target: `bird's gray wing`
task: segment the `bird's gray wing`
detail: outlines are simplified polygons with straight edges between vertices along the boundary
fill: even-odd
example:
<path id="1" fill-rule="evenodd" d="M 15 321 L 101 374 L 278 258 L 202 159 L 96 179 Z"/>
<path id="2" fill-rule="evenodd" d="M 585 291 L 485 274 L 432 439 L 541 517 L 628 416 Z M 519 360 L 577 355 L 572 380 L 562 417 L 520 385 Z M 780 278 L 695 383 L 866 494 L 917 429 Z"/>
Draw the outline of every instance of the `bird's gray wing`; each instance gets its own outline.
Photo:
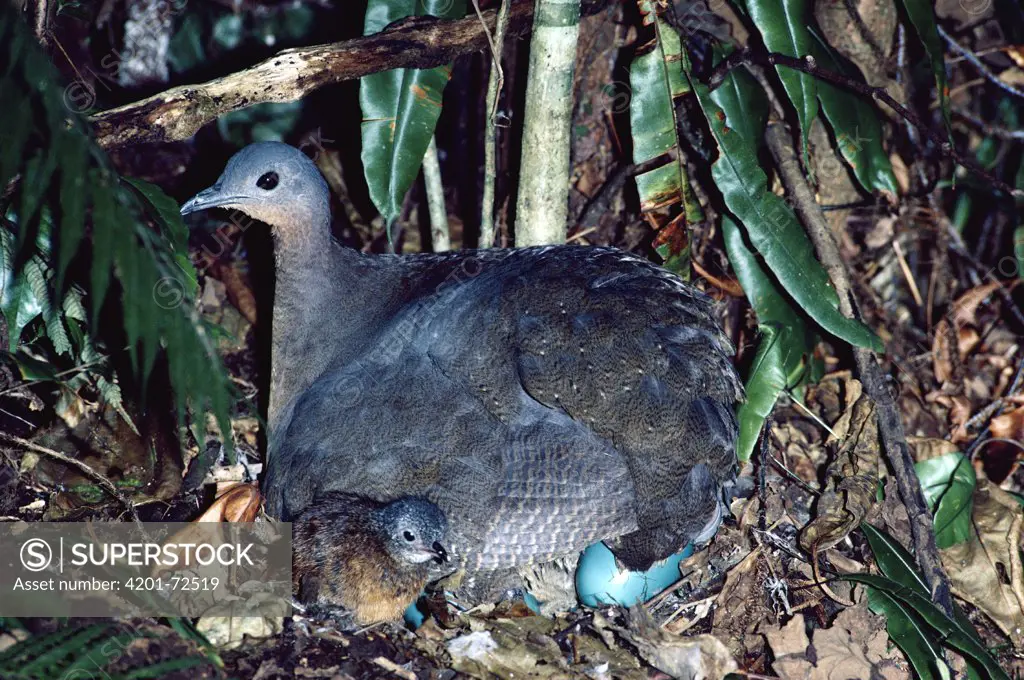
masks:
<path id="1" fill-rule="evenodd" d="M 535 404 L 564 415 L 595 436 L 610 443 L 627 463 L 635 491 L 635 511 L 640 530 L 616 543 L 618 554 L 629 567 L 640 568 L 677 551 L 688 541 L 703 536 L 720 513 L 720 487 L 735 475 L 736 401 L 742 398 L 742 387 L 731 361 L 733 349 L 712 315 L 711 301 L 663 268 L 614 248 L 544 248 L 515 251 L 500 262 L 483 264 L 476 277 L 444 292 L 434 307 L 443 310 L 426 320 L 416 341 L 428 344 L 436 361 L 516 433 L 531 412 L 516 396 L 524 391 Z M 446 331 L 471 342 L 444 342 Z"/>
<path id="2" fill-rule="evenodd" d="M 387 351 L 321 377 L 298 401 L 291 424 L 268 465 L 267 507 L 270 514 L 287 519 L 295 517 L 326 491 L 347 491 L 382 500 L 408 495 L 429 497 L 447 514 L 454 549 L 471 569 L 492 569 L 541 561 L 576 551 L 597 540 L 620 535 L 636 527 L 631 479 L 620 454 L 566 415 L 538 404 L 520 389 L 519 398 L 536 411 L 528 418 L 524 415 L 513 428 L 497 419 L 477 396 L 445 374 L 433 360 L 406 343 L 398 352 Z"/>

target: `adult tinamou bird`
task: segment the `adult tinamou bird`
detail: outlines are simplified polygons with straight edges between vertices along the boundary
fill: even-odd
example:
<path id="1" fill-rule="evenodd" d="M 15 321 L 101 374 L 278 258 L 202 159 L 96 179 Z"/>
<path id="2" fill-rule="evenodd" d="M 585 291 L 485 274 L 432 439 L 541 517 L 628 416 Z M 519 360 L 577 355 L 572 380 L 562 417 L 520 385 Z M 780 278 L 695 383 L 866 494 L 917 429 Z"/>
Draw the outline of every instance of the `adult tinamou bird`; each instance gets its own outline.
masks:
<path id="1" fill-rule="evenodd" d="M 628 252 L 602 247 L 559 246 L 404 255 L 367 255 L 341 246 L 331 236 L 328 186 L 311 160 L 298 150 L 280 143 L 259 143 L 237 152 L 216 184 L 184 204 L 183 213 L 214 207 L 234 208 L 272 226 L 277 273 L 273 318 L 268 472 L 264 483 L 267 512 L 286 521 L 300 518 L 331 492 L 345 492 L 381 502 L 407 497 L 427 499 L 443 511 L 448 524 L 448 548 L 472 592 L 484 598 L 504 579 L 490 577 L 574 553 L 602 539 L 628 569 L 643 569 L 692 542 L 704 542 L 716 531 L 722 515 L 722 492 L 735 476 L 736 403 L 743 391 L 730 359 L 734 349 L 713 318 L 710 300 L 668 271 Z"/>

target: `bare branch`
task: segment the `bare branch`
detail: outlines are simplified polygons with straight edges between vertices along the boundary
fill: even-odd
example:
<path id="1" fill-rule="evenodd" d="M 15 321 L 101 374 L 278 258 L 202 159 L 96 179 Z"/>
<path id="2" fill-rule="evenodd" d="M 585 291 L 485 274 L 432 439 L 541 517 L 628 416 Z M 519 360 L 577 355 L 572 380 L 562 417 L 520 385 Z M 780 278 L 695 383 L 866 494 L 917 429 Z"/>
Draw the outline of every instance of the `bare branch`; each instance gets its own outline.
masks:
<path id="1" fill-rule="evenodd" d="M 484 13 L 484 24 L 475 15 L 453 22 L 422 16 L 397 22 L 378 34 L 330 44 L 286 50 L 250 68 L 201 84 L 176 87 L 143 100 L 96 114 L 92 118 L 98 143 L 108 149 L 132 144 L 183 140 L 193 135 L 204 125 L 224 114 L 261 103 L 295 101 L 324 86 L 395 68 L 430 68 L 450 62 L 457 56 L 488 49 L 487 30 L 494 30 L 495 14 L 493 10 Z M 515 37 L 529 31 L 532 22 L 533 3 L 528 0 L 512 2 L 507 34 Z"/>
<path id="2" fill-rule="evenodd" d="M 923 577 L 928 586 L 933 600 L 948 614 L 952 613 L 951 586 L 942 566 L 935 540 L 932 515 L 925 503 L 896 403 L 889 395 L 874 352 L 861 348 L 854 348 L 855 361 L 866 392 L 876 404 L 879 435 L 887 458 L 893 470 L 899 494 L 911 519 L 911 533 L 915 555 Z M 854 296 L 848 272 L 831 231 L 799 164 L 796 153 L 789 143 L 789 132 L 781 122 L 768 125 L 766 140 L 775 161 L 783 184 L 837 293 L 840 312 L 847 318 L 857 318 Z"/>

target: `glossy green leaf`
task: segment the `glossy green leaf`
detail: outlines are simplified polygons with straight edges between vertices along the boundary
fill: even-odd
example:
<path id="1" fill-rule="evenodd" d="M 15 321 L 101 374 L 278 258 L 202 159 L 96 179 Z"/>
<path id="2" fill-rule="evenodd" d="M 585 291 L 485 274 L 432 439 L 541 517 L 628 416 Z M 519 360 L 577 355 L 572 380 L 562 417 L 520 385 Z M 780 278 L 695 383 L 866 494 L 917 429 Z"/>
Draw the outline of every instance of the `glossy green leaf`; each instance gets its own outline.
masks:
<path id="1" fill-rule="evenodd" d="M 867 523 L 863 523 L 859 526 L 868 540 L 877 565 L 884 576 L 925 596 L 929 594 L 928 588 L 920 574 L 913 555 L 889 534 Z M 954 602 L 954 614 L 963 629 L 970 634 L 981 644 L 981 639 L 974 629 L 970 621 L 959 606 Z"/>
<path id="2" fill-rule="evenodd" d="M 805 323 L 775 282 L 761 266 L 756 254 L 744 241 L 742 230 L 727 216 L 721 221 L 725 244 L 730 263 L 756 314 L 761 335 L 758 350 L 746 380 L 746 400 L 737 410 L 740 431 L 737 446 L 737 455 L 741 461 L 747 461 L 756 444 L 763 422 L 771 412 L 780 394 L 797 382 L 804 371 L 806 359 L 814 347 Z"/>
<path id="3" fill-rule="evenodd" d="M 925 499 L 933 513 L 936 542 L 939 548 L 946 548 L 970 540 L 973 534 L 971 517 L 973 506 L 973 494 L 976 484 L 976 476 L 970 461 L 961 453 L 955 452 L 915 463 L 915 467 Z"/>
<path id="4" fill-rule="evenodd" d="M 991 680 L 1009 680 L 1009 677 L 987 650 L 977 639 L 976 631 L 970 626 L 965 627 L 962 622 L 951 619 L 926 596 L 915 589 L 908 588 L 886 577 L 867 574 L 843 574 L 841 579 L 870 586 L 898 601 L 917 614 L 924 623 L 936 631 L 945 644 L 957 650 L 980 665 Z"/>
<path id="5" fill-rule="evenodd" d="M 168 62 L 175 73 L 184 73 L 198 66 L 207 60 L 203 37 L 205 35 L 203 22 L 198 13 L 188 12 L 184 17 L 170 41 L 168 48 Z"/>
<path id="6" fill-rule="evenodd" d="M 948 95 L 948 88 L 944 60 L 944 46 L 938 32 L 934 11 L 934 2 L 930 0 L 901 0 L 907 14 L 927 53 L 934 76 L 937 88 L 939 100 L 947 130 L 950 130 L 950 113 Z"/>
<path id="7" fill-rule="evenodd" d="M 630 66 L 630 116 L 634 163 L 639 164 L 654 159 L 679 147 L 675 109 L 675 100 L 689 92 L 689 87 L 680 67 L 681 42 L 675 30 L 659 17 L 655 20 L 656 38 L 650 50 L 637 56 Z M 683 202 L 688 222 L 700 221 L 704 216 L 696 200 L 683 200 L 692 195 L 685 167 L 677 156 L 671 162 L 637 176 L 636 180 L 642 211 L 646 212 Z"/>
<path id="8" fill-rule="evenodd" d="M 148 212 L 153 215 L 164 229 L 170 245 L 176 250 L 182 250 L 187 249 L 188 241 L 188 229 L 183 220 L 177 202 L 161 190 L 158 186 L 137 178 L 123 177 L 124 181 L 138 192 L 143 199 Z"/>
<path id="9" fill-rule="evenodd" d="M 894 195 L 898 193 L 898 187 L 891 163 L 882 143 L 882 130 L 877 109 L 862 97 L 824 81 L 818 81 L 818 97 L 823 111 L 832 129 L 837 148 L 860 184 L 867 191 L 884 191 Z M 815 37 L 813 53 L 820 67 L 826 70 L 847 75 L 849 70 L 842 67 L 833 56 L 829 47 Z"/>
<path id="10" fill-rule="evenodd" d="M 909 606 L 885 593 L 869 587 L 867 593 L 869 607 L 873 613 L 885 615 L 887 632 L 891 641 L 897 645 L 907 658 L 914 670 L 916 677 L 922 680 L 951 680 L 951 672 L 943 659 L 941 644 L 938 634 L 922 620 Z"/>
<path id="11" fill-rule="evenodd" d="M 741 65 L 731 70 L 726 76 L 719 87 L 710 93 L 710 97 L 722 110 L 726 115 L 726 126 L 737 133 L 749 144 L 756 148 L 763 145 L 765 128 L 768 118 L 768 101 L 760 85 L 746 67 Z"/>
<path id="12" fill-rule="evenodd" d="M 750 241 L 782 286 L 822 328 L 854 345 L 882 351 L 883 345 L 874 333 L 861 322 L 843 317 L 837 307 L 837 297 L 825 271 L 816 258 L 809 240 L 793 212 L 783 198 L 768 191 L 766 175 L 760 167 L 754 146 L 726 124 L 726 115 L 710 96 L 707 87 L 689 74 L 689 64 L 684 53 L 684 67 L 717 144 L 718 156 L 712 167 L 712 176 L 729 210 L 743 226 Z"/>
<path id="13" fill-rule="evenodd" d="M 765 45 L 769 51 L 800 59 L 812 54 L 813 40 L 807 27 L 810 17 L 808 0 L 742 0 L 749 16 L 760 34 Z M 777 66 L 776 70 L 787 94 L 795 109 L 799 123 L 803 145 L 806 154 L 810 125 L 818 113 L 817 82 L 811 75 L 782 66 Z"/>
<path id="14" fill-rule="evenodd" d="M 60 210 L 61 214 L 60 227 L 54 234 L 55 260 L 55 289 L 58 295 L 62 294 L 65 273 L 85 234 L 85 213 L 88 194 L 86 183 L 86 165 L 88 149 L 85 137 L 68 132 L 62 136 L 67 140 L 61 157 L 60 176 Z"/>
<path id="15" fill-rule="evenodd" d="M 757 352 L 746 379 L 746 401 L 738 407 L 739 436 L 737 444 L 737 455 L 741 461 L 747 461 L 755 447 L 762 426 L 782 392 L 794 386 L 806 369 L 805 361 L 813 348 L 813 341 L 803 320 L 773 278 L 764 269 L 756 253 L 746 243 L 740 227 L 728 216 L 723 216 L 722 225 L 725 244 L 730 263 L 757 316 L 761 337 Z M 768 113 L 767 100 L 760 86 L 744 66 L 730 71 L 722 83 L 710 96 L 726 115 L 725 126 L 755 149 L 762 145 Z"/>
<path id="16" fill-rule="evenodd" d="M 362 161 L 371 199 L 389 226 L 398 215 L 405 195 L 417 176 L 441 111 L 443 92 L 451 72 L 450 65 L 428 69 L 398 69 L 366 76 L 361 79 L 359 97 L 362 114 Z M 465 13 L 465 0 L 370 0 L 365 16 L 364 35 L 380 32 L 387 25 L 405 17 L 431 15 L 446 18 L 461 18 Z"/>

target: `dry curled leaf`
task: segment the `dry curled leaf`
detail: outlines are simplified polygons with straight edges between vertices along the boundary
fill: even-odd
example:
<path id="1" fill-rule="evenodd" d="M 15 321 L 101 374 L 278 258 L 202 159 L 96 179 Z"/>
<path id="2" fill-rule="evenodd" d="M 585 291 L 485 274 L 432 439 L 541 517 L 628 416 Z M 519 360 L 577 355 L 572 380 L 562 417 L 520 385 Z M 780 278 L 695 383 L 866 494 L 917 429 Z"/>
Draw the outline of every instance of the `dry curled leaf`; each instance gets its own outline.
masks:
<path id="1" fill-rule="evenodd" d="M 808 640 L 803 615 L 797 615 L 780 629 L 763 631 L 775 656 L 772 668 L 782 680 L 845 680 L 849 678 L 878 678 L 895 679 L 908 677 L 907 670 L 900 666 L 899 652 L 892 648 L 884 628 L 884 618 L 870 614 L 864 604 L 841 611 L 830 628 L 813 631 L 813 643 Z"/>
<path id="2" fill-rule="evenodd" d="M 837 425 L 836 432 L 845 429 L 845 437 L 833 461 L 827 468 L 825 487 L 816 507 L 817 516 L 803 529 L 799 543 L 808 551 L 827 549 L 837 544 L 859 525 L 873 505 L 878 484 L 878 471 L 880 452 L 874 402 L 862 393 Z"/>
<path id="3" fill-rule="evenodd" d="M 229 487 L 218 496 L 207 510 L 195 522 L 251 522 L 255 520 L 260 508 L 261 498 L 258 488 L 251 484 L 237 483 Z"/>
<path id="4" fill-rule="evenodd" d="M 728 648 L 718 639 L 711 635 L 702 635 L 683 637 L 669 633 L 658 626 L 643 608 L 634 608 L 630 613 L 628 629 L 621 629 L 617 631 L 622 637 L 635 646 L 641 657 L 649 664 L 675 678 L 695 680 L 721 678 L 739 669 Z"/>
<path id="5" fill-rule="evenodd" d="M 991 421 L 989 428 L 993 437 L 1013 440 L 1016 441 L 1024 441 L 1024 406 L 995 417 Z"/>
<path id="6" fill-rule="evenodd" d="M 1024 642 L 1024 576 L 1020 553 L 1020 534 L 1024 516 L 1024 509 L 1012 496 L 985 479 L 979 479 L 973 495 L 973 532 L 970 540 L 940 551 L 943 564 L 948 574 L 955 594 L 983 611 L 1019 648 Z"/>

